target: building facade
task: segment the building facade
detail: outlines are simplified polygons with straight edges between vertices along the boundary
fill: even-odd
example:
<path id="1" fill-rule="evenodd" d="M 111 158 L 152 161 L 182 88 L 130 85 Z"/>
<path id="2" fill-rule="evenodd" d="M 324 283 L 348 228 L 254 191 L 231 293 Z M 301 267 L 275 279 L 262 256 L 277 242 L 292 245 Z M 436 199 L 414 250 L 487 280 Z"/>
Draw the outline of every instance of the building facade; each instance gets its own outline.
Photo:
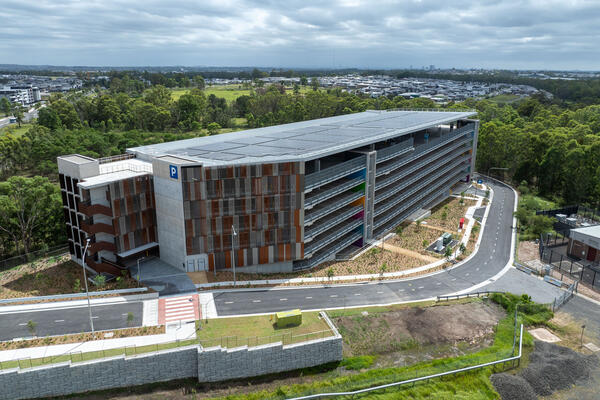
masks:
<path id="1" fill-rule="evenodd" d="M 475 163 L 478 121 L 470 119 L 475 112 L 369 111 L 361 113 L 133 148 L 119 159 L 91 159 L 77 155 L 59 157 L 58 161 L 66 223 L 74 261 L 81 262 L 86 237 L 95 245 L 87 254 L 88 266 L 107 272 L 128 266 L 140 257 L 154 254 L 166 263 L 186 271 L 219 270 L 237 266 L 247 272 L 288 272 L 310 268 L 361 248 L 392 230 L 417 210 L 431 207 L 449 196 L 451 187 L 460 181 L 469 181 Z"/>

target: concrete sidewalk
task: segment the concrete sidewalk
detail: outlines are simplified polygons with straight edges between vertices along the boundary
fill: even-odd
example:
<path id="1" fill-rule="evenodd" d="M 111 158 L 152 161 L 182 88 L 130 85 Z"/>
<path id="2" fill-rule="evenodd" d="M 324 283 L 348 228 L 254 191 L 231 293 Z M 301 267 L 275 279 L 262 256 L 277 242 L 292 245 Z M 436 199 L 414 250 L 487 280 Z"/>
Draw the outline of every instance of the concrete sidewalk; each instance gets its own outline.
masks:
<path id="1" fill-rule="evenodd" d="M 54 357 L 66 355 L 73 353 L 77 354 L 82 353 L 123 348 L 133 346 L 139 347 L 143 346 L 163 344 L 180 340 L 187 340 L 196 338 L 195 322 L 187 323 L 175 324 L 167 326 L 167 333 L 163 334 L 111 339 L 105 339 L 80 343 L 75 343 L 37 347 L 26 348 L 0 351 L 0 361 L 3 362 L 29 358 L 33 359 L 45 357 Z M 97 336 L 102 336 L 104 332 L 99 332 Z"/>

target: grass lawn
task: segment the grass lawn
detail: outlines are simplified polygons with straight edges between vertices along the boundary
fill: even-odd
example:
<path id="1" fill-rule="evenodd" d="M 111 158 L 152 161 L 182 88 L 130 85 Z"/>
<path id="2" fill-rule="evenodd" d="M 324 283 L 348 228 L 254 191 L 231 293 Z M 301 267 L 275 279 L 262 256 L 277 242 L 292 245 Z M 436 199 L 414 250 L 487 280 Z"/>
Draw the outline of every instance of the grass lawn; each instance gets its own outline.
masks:
<path id="1" fill-rule="evenodd" d="M 226 347 L 235 347 L 244 345 L 253 346 L 281 341 L 285 344 L 293 343 L 320 338 L 332 334 L 326 322 L 321 319 L 318 312 L 302 312 L 302 325 L 294 327 L 279 329 L 274 326 L 274 320 L 270 315 L 243 317 L 210 319 L 206 322 L 201 322 L 201 328 L 197 333 L 201 343 L 205 347 L 219 346 Z"/>
<path id="2" fill-rule="evenodd" d="M 219 399 L 235 400 L 282 399 L 318 393 L 331 392 L 351 391 L 452 370 L 505 358 L 510 355 L 513 338 L 514 312 L 514 303 L 518 298 L 507 295 L 498 299 L 506 308 L 507 316 L 500 320 L 496 328 L 492 345 L 475 353 L 460 356 L 421 362 L 405 367 L 397 367 L 364 369 L 359 373 L 349 373 L 338 369 L 324 374 L 322 379 L 315 378 L 307 382 L 279 387 L 275 390 L 271 389 L 223 397 Z M 502 366 L 496 366 L 406 386 L 369 393 L 354 398 L 396 399 L 400 398 L 415 399 L 498 399 L 499 395 L 494 389 L 489 379 L 491 373 L 502 371 Z M 552 315 L 544 306 L 533 305 L 526 310 L 524 315 L 519 307 L 519 321 L 526 325 L 544 325 Z M 533 337 L 524 330 L 524 354 L 531 352 L 533 345 Z M 378 307 L 374 309 L 364 308 L 370 314 L 387 308 Z M 363 311 L 359 309 L 334 312 L 348 314 Z"/>
<path id="3" fill-rule="evenodd" d="M 3 136 L 9 133 L 16 137 L 19 137 L 26 133 L 32 125 L 33 124 L 27 123 L 23 123 L 20 128 L 19 128 L 17 124 L 13 124 L 9 126 L 1 128 L 0 131 L 0 136 Z"/>
<path id="4" fill-rule="evenodd" d="M 487 100 L 500 104 L 505 104 L 514 102 L 520 99 L 521 97 L 517 95 L 509 94 L 502 94 L 490 98 Z"/>

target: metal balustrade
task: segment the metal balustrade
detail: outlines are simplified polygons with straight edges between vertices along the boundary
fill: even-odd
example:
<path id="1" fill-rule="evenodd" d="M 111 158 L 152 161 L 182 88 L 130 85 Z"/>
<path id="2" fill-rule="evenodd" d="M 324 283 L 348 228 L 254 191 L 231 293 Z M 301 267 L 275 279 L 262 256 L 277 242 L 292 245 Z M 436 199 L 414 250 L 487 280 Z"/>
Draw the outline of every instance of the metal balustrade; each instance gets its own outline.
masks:
<path id="1" fill-rule="evenodd" d="M 325 169 L 315 172 L 311 174 L 305 175 L 305 191 L 306 191 L 333 181 L 357 171 L 366 168 L 366 156 L 363 155 Z"/>
<path id="2" fill-rule="evenodd" d="M 407 199 L 412 195 L 416 193 L 428 184 L 436 180 L 439 180 L 440 176 L 438 176 L 428 180 L 429 181 L 424 181 L 407 192 L 402 194 L 401 196 L 395 197 L 391 199 L 387 202 L 383 203 L 377 208 L 375 210 L 375 215 L 376 217 L 382 214 L 402 201 Z M 459 173 L 454 171 L 459 171 L 460 167 L 458 167 L 452 171 L 455 175 Z M 462 170 L 459 172 L 462 173 Z"/>
<path id="3" fill-rule="evenodd" d="M 395 161 L 394 163 L 382 167 L 377 169 L 376 174 L 377 177 L 390 173 L 394 170 L 399 168 L 415 160 L 430 152 L 416 152 L 416 150 L 410 157 Z M 471 140 L 471 138 L 466 138 L 454 143 L 447 147 L 442 149 L 434 154 L 434 155 L 428 159 L 431 160 L 437 158 L 460 147 Z M 423 160 L 419 162 L 428 162 L 427 160 Z M 445 141 L 442 145 L 447 143 Z"/>
<path id="4" fill-rule="evenodd" d="M 335 254 L 349 246 L 353 243 L 362 238 L 362 232 L 354 232 L 346 235 L 337 242 L 329 244 L 329 247 L 326 247 L 315 253 L 311 258 L 293 263 L 293 271 L 296 271 L 311 268 L 321 263 L 334 254 Z"/>
<path id="5" fill-rule="evenodd" d="M 349 192 L 341 195 L 330 200 L 330 201 L 321 203 L 318 207 L 305 211 L 305 216 L 304 221 L 305 225 L 310 224 L 319 219 L 327 215 L 345 205 L 364 196 L 364 193 L 360 192 Z"/>
<path id="6" fill-rule="evenodd" d="M 309 242 L 316 236 L 328 230 L 342 222 L 351 216 L 363 210 L 363 206 L 351 206 L 338 211 L 331 214 L 333 216 L 325 220 L 321 221 L 320 223 L 313 226 L 312 229 L 305 229 L 304 240 L 305 243 Z"/>
<path id="7" fill-rule="evenodd" d="M 385 217 L 374 223 L 375 228 L 379 227 L 384 223 L 388 221 L 412 205 L 426 196 L 433 191 L 449 182 L 455 181 L 461 176 L 462 172 L 460 172 L 450 178 L 435 186 L 431 188 L 424 191 L 410 200 L 410 201 L 402 205 L 403 206 L 396 209 L 396 210 Z"/>
<path id="8" fill-rule="evenodd" d="M 375 212 L 375 216 L 379 215 L 403 200 L 420 190 L 425 186 L 439 179 L 445 175 L 449 173 L 453 175 L 457 174 L 462 171 L 463 167 L 460 162 L 458 165 L 451 169 L 451 171 L 445 170 L 441 171 L 434 175 L 432 175 L 426 179 L 419 182 L 413 187 L 409 190 L 396 197 L 394 197 L 376 206 Z"/>
<path id="9" fill-rule="evenodd" d="M 410 207 L 400 215 L 389 219 L 386 223 L 381 224 L 375 229 L 374 236 L 377 237 L 386 232 L 392 229 L 403 221 L 420 208 L 422 204 L 426 204 L 443 195 L 447 195 L 448 190 L 444 189 L 425 197 L 421 204 L 414 205 Z"/>
<path id="10" fill-rule="evenodd" d="M 312 254 L 326 246 L 330 243 L 343 236 L 363 224 L 363 219 L 356 219 L 338 228 L 331 231 L 327 232 L 309 245 L 305 247 L 304 256 L 309 258 Z M 362 237 L 362 231 L 361 234 Z"/>
<path id="11" fill-rule="evenodd" d="M 402 142 L 398 144 L 377 150 L 376 163 L 383 162 L 414 150 L 414 140 L 411 136 L 411 138 Z"/>
<path id="12" fill-rule="evenodd" d="M 439 176 L 439 174 L 450 169 L 459 164 L 469 160 L 470 155 L 459 158 L 454 153 L 453 155 L 446 157 L 433 165 L 416 174 L 409 176 L 409 179 L 396 186 L 393 187 L 385 191 L 376 192 L 375 203 L 382 201 L 395 194 L 422 178 L 432 174 L 432 171 L 436 171 L 441 168 L 441 172 L 434 173 Z M 445 165 L 450 164 L 450 167 Z M 446 166 L 445 169 L 441 167 Z"/>
<path id="13" fill-rule="evenodd" d="M 308 209 L 330 198 L 351 188 L 359 185 L 365 181 L 365 177 L 355 178 L 346 180 L 341 183 L 337 182 L 332 183 L 321 188 L 316 191 L 313 191 L 306 195 L 304 203 L 305 209 Z"/>

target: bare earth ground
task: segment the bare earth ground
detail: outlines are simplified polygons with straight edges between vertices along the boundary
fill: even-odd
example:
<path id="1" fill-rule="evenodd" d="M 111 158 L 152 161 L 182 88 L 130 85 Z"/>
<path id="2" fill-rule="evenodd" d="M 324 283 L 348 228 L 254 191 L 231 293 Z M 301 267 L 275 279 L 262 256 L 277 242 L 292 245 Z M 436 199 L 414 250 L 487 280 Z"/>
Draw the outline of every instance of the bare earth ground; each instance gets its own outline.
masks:
<path id="1" fill-rule="evenodd" d="M 0 273 L 0 297 L 1 299 L 73 293 L 80 291 L 84 288 L 84 280 L 81 266 L 71 261 L 68 256 L 53 256 L 18 266 Z M 138 283 L 134 279 L 124 278 L 119 282 L 112 281 L 99 288 L 91 284 L 90 291 L 137 287 Z M 76 287 L 76 279 L 79 279 L 79 288 Z"/>
<path id="2" fill-rule="evenodd" d="M 497 322 L 504 316 L 504 311 L 498 306 L 485 302 L 471 302 L 471 303 L 421 308 L 417 307 L 402 309 L 396 311 L 334 318 L 334 322 L 338 327 L 344 339 L 344 356 L 348 357 L 362 355 L 379 355 L 377 365 L 381 367 L 390 365 L 399 366 L 406 365 L 425 360 L 462 354 L 473 351 L 491 344 Z"/>
<path id="3" fill-rule="evenodd" d="M 439 230 L 427 229 L 424 225 L 418 226 L 414 224 L 409 225 L 404 227 L 402 233 L 399 235 L 394 236 L 386 241 L 386 245 L 388 243 L 397 247 L 407 249 L 432 258 L 434 257 L 441 258 L 441 256 L 424 250 L 433 242 L 443 234 Z"/>
<path id="4" fill-rule="evenodd" d="M 533 241 L 520 241 L 518 247 L 518 260 L 522 262 L 530 261 L 532 260 L 539 259 L 539 249 L 538 245 Z"/>
<path id="5" fill-rule="evenodd" d="M 359 349 L 355 354 L 374 354 L 374 350 L 383 351 L 391 350 L 391 354 L 379 354 L 377 361 L 372 367 L 379 367 L 383 365 L 403 365 L 421 360 L 445 357 L 473 351 L 490 344 L 497 321 L 504 316 L 504 311 L 498 306 L 479 301 L 473 301 L 468 303 L 440 305 L 429 307 L 406 307 L 387 312 L 373 313 L 365 317 L 360 314 L 355 316 L 335 318 L 336 324 L 346 332 L 344 353 L 356 345 Z M 281 386 L 332 378 L 357 373 L 338 367 L 330 370 L 316 371 L 312 374 L 293 372 L 276 377 L 266 377 L 210 384 L 199 384 L 191 380 L 169 382 L 157 384 L 153 387 L 141 387 L 103 392 L 86 396 L 69 398 L 134 400 L 149 399 L 200 399 L 266 390 L 274 390 Z M 388 341 L 390 337 L 396 340 L 405 340 L 396 343 L 405 343 L 404 348 L 385 349 L 378 340 Z M 368 328 L 371 323 L 376 324 L 372 330 Z"/>

